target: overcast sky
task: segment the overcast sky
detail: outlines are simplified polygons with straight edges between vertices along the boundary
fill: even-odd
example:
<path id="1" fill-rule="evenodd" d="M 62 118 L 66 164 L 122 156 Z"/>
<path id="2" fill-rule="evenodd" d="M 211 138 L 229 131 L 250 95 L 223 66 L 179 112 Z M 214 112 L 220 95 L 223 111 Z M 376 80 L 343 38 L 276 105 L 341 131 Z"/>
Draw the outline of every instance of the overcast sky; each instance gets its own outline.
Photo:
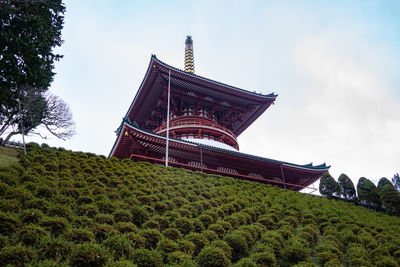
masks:
<path id="1" fill-rule="evenodd" d="M 73 112 L 77 133 L 75 137 L 65 142 L 52 138 L 43 141 L 53 146 L 61 146 L 71 150 L 91 152 L 108 156 L 116 137 L 114 133 L 133 100 L 147 69 L 151 54 L 170 65 L 184 69 L 184 42 L 187 34 L 193 37 L 196 74 L 248 90 L 267 94 L 273 92 L 279 95 L 275 103 L 238 138 L 241 152 L 300 164 L 325 162 L 332 166 L 330 172 L 336 178 L 344 172 L 356 182 L 362 175 L 376 182 L 383 176 L 390 178 L 400 170 L 400 1 L 168 1 L 87 1 L 73 0 L 65 2 L 67 10 L 63 32 L 64 45 L 56 50 L 65 56 L 55 65 L 57 74 L 50 90 L 68 102 Z M 38 138 L 28 137 L 28 141 L 44 142 Z"/>

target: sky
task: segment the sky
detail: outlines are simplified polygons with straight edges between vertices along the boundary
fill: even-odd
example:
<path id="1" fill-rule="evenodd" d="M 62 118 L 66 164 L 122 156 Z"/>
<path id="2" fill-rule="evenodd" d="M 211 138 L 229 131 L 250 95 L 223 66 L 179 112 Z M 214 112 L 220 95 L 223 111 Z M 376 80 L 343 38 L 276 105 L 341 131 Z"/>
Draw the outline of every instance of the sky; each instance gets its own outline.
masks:
<path id="1" fill-rule="evenodd" d="M 187 35 L 191 35 L 194 42 L 194 57 L 196 74 L 241 88 L 266 94 L 273 92 L 279 95 L 276 102 L 238 138 L 241 152 L 299 164 L 331 164 L 330 174 L 336 179 L 344 172 L 356 183 L 361 176 L 376 182 L 382 177 L 391 177 L 400 170 L 400 74 L 400 1 L 232 1 L 151 1 L 105 0 L 87 1 L 71 0 L 66 2 L 65 26 L 62 33 L 64 44 L 55 51 L 65 56 L 55 65 L 56 76 L 49 90 L 69 103 L 74 116 L 77 134 L 66 142 L 50 136 L 45 141 L 31 135 L 26 141 L 45 142 L 52 146 L 99 154 L 108 156 L 116 137 L 114 132 L 127 112 L 145 74 L 152 53 L 167 64 L 184 69 L 184 42 Z"/>

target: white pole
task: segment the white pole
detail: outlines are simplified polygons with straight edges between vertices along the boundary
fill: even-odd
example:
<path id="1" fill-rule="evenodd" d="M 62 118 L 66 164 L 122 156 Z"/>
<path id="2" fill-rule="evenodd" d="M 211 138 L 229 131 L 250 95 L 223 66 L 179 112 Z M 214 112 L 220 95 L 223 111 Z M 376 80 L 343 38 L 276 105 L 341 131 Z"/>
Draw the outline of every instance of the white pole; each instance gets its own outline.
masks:
<path id="1" fill-rule="evenodd" d="M 170 77 L 171 75 L 169 70 L 168 83 L 168 89 L 167 112 L 167 118 L 166 143 L 166 149 L 165 164 L 166 168 L 168 166 L 168 162 L 169 138 L 169 130 L 170 112 Z"/>

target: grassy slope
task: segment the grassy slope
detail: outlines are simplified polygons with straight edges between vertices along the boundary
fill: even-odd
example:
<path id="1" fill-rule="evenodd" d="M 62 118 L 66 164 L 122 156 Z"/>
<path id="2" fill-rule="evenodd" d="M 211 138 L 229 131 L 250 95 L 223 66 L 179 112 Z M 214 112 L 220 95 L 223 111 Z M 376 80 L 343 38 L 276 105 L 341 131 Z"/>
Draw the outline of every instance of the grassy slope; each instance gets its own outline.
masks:
<path id="1" fill-rule="evenodd" d="M 342 202 L 280 189 L 274 187 L 227 178 L 145 163 L 135 163 L 128 160 L 105 159 L 91 154 L 31 146 L 28 155 L 21 157 L 20 163 L 0 169 L 0 262 L 18 265 L 26 263 L 50 266 L 58 265 L 89 266 L 133 266 L 133 264 L 152 266 L 172 265 L 179 266 L 228 266 L 232 263 L 238 266 L 274 265 L 290 266 L 300 262 L 300 266 L 400 266 L 400 219 Z"/>
<path id="2" fill-rule="evenodd" d="M 18 150 L 13 148 L 6 147 L 0 146 L 0 167 L 4 167 L 10 164 L 14 163 L 18 161 Z"/>

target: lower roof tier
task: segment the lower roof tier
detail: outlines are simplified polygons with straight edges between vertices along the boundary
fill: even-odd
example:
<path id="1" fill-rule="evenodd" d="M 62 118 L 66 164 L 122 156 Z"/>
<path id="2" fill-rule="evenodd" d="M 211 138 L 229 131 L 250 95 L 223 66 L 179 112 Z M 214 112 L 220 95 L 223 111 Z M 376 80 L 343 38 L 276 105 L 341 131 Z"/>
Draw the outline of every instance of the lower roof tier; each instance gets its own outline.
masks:
<path id="1" fill-rule="evenodd" d="M 298 191 L 308 187 L 320 178 L 323 173 L 328 171 L 330 167 L 324 164 L 316 166 L 311 164 L 305 165 L 300 165 L 251 155 L 201 144 L 179 139 L 170 138 L 169 143 L 169 165 L 179 167 L 232 177 L 241 179 L 266 183 L 293 190 Z M 147 161 L 155 163 L 165 163 L 166 141 L 166 136 L 155 134 L 141 129 L 125 120 L 121 126 L 121 130 L 109 156 L 113 156 L 121 159 L 125 158 L 129 158 L 135 161 Z"/>

